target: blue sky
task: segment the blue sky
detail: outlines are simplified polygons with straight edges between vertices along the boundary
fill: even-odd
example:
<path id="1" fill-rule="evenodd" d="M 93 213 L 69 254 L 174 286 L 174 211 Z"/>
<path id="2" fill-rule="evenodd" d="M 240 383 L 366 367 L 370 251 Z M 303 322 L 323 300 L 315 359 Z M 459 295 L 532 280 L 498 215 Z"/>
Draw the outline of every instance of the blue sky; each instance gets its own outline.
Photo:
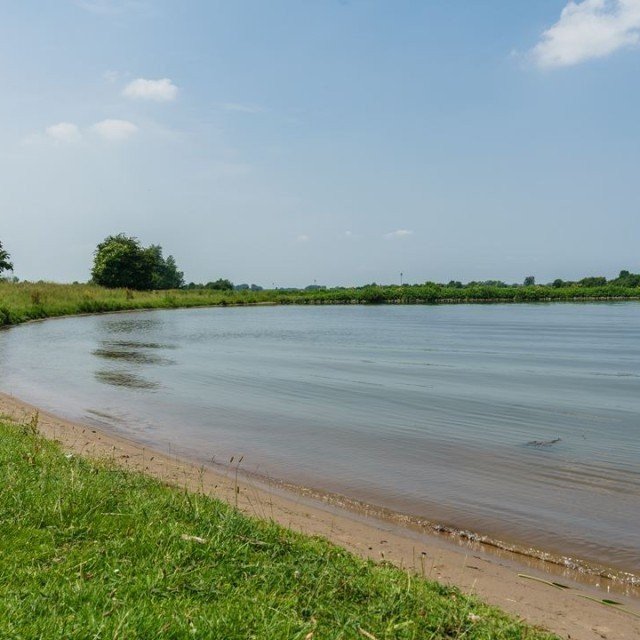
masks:
<path id="1" fill-rule="evenodd" d="M 19 278 L 67 281 L 88 279 L 94 246 L 108 234 L 125 231 L 174 255 L 188 280 L 203 281 L 222 277 L 265 285 L 354 284 L 398 281 L 401 270 L 408 281 L 497 278 L 515 282 L 532 273 L 539 280 L 615 274 L 622 268 L 640 271 L 640 0 L 539 0 L 535 2 L 422 0 L 324 0 L 216 1 L 88 0 L 41 2 L 25 0 L 0 7 L 0 239 L 12 255 Z"/>

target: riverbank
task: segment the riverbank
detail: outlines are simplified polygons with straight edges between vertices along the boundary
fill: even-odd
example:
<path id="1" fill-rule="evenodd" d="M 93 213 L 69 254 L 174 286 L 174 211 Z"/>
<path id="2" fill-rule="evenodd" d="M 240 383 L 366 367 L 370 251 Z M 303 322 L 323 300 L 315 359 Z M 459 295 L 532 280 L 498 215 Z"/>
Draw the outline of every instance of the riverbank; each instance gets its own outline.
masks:
<path id="1" fill-rule="evenodd" d="M 385 560 L 448 585 L 456 585 L 465 592 L 476 594 L 481 599 L 529 622 L 549 629 L 566 638 L 634 638 L 640 634 L 640 618 L 589 599 L 606 599 L 606 593 L 572 582 L 566 575 L 559 581 L 571 588 L 563 590 L 518 574 L 525 574 L 544 580 L 557 581 L 543 572 L 522 567 L 506 558 L 500 559 L 463 545 L 456 547 L 434 536 L 420 535 L 384 522 L 290 493 L 271 489 L 236 475 L 233 465 L 223 470 L 202 467 L 149 449 L 133 442 L 89 427 L 64 421 L 50 415 L 40 414 L 39 429 L 45 437 L 58 441 L 66 452 L 93 458 L 107 458 L 125 468 L 144 472 L 165 482 L 209 495 L 237 506 L 244 512 L 259 518 L 271 520 L 296 531 L 324 537 L 358 555 L 378 561 Z M 14 398 L 0 395 L 0 414 L 24 423 L 31 419 L 36 410 Z M 634 602 L 625 602 L 626 607 L 632 609 Z M 486 637 L 502 637 L 494 634 Z"/>
<path id="2" fill-rule="evenodd" d="M 234 306 L 268 304 L 290 305 L 336 304 L 478 304 L 534 302 L 640 300 L 640 287 L 627 287 L 616 285 L 589 287 L 576 285 L 558 288 L 547 286 L 534 286 L 502 287 L 481 285 L 458 288 L 434 284 L 394 286 L 370 285 L 359 287 L 307 290 L 224 291 L 204 289 L 157 291 L 137 291 L 126 289 L 110 289 L 86 284 L 18 283 L 0 281 L 0 327 L 14 325 L 33 320 L 72 315 L 103 313 L 131 310 L 186 308 L 210 306 Z"/>

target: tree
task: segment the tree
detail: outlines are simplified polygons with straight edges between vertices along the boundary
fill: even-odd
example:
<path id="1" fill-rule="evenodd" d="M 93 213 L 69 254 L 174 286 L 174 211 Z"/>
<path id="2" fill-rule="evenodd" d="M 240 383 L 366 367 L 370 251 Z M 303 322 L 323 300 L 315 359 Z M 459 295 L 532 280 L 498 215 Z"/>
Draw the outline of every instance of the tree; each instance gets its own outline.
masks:
<path id="1" fill-rule="evenodd" d="M 127 236 L 122 233 L 114 236 L 108 236 L 97 248 L 94 255 L 94 263 L 92 271 L 93 281 L 97 284 L 111 288 L 121 287 L 140 290 L 181 288 L 184 284 L 183 272 L 179 271 L 173 256 L 163 257 L 162 247 L 158 245 L 151 245 L 145 249 L 136 238 Z"/>
<path id="2" fill-rule="evenodd" d="M 621 270 L 617 279 L 613 282 L 616 284 L 627 287 L 636 287 L 640 286 L 640 274 L 634 274 L 627 270 Z"/>
<path id="3" fill-rule="evenodd" d="M 524 286 L 534 286 L 535 284 L 535 277 L 533 276 L 526 276 L 524 280 Z"/>
<path id="4" fill-rule="evenodd" d="M 0 240 L 0 275 L 4 271 L 13 271 L 13 265 L 10 261 L 10 256 L 8 252 L 3 249 L 2 243 Z"/>
<path id="5" fill-rule="evenodd" d="M 152 284 L 152 289 L 174 289 L 181 288 L 184 284 L 184 273 L 178 270 L 175 260 L 171 255 L 164 259 L 162 247 L 158 245 L 152 245 L 145 250 L 153 265 Z"/>
<path id="6" fill-rule="evenodd" d="M 608 283 L 606 277 L 600 276 L 594 277 L 586 277 L 580 280 L 579 284 L 583 286 L 588 287 L 604 286 Z"/>
<path id="7" fill-rule="evenodd" d="M 203 288 L 214 290 L 224 290 L 233 291 L 234 287 L 233 283 L 227 279 L 221 278 L 214 282 L 208 282 Z"/>
<path id="8" fill-rule="evenodd" d="M 145 250 L 136 238 L 121 233 L 114 236 L 109 236 L 97 246 L 94 256 L 94 262 L 92 272 L 93 281 L 99 285 L 111 288 L 121 287 L 147 291 L 153 287 L 153 280 L 155 260 L 153 251 Z"/>

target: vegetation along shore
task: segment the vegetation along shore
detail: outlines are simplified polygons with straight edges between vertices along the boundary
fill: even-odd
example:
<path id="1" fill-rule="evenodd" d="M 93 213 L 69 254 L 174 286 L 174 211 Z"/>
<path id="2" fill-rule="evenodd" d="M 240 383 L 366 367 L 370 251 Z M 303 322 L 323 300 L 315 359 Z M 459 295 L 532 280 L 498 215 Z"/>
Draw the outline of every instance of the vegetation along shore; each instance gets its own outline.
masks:
<path id="1" fill-rule="evenodd" d="M 553 635 L 531 627 L 453 588 L 416 576 L 391 565 L 363 560 L 321 538 L 304 536 L 269 521 L 251 518 L 229 505 L 200 493 L 166 485 L 147 475 L 118 467 L 112 459 L 89 460 L 73 455 L 39 433 L 37 416 L 22 424 L 0 419 L 0 472 L 3 486 L 13 490 L 0 492 L 0 520 L 5 542 L 0 558 L 0 637 L 114 637 L 337 638 L 440 638 L 552 640 Z"/>
<path id="2" fill-rule="evenodd" d="M 640 287 L 609 283 L 601 286 L 572 285 L 559 288 L 539 285 L 513 287 L 481 284 L 472 284 L 461 288 L 433 283 L 400 286 L 372 284 L 360 287 L 301 290 L 289 289 L 274 289 L 270 290 L 191 288 L 164 290 L 137 290 L 122 288 L 113 289 L 91 284 L 61 284 L 0 281 L 0 326 L 13 325 L 32 320 L 69 315 L 143 309 L 262 304 L 412 304 L 518 302 L 624 300 L 640 300 Z"/>

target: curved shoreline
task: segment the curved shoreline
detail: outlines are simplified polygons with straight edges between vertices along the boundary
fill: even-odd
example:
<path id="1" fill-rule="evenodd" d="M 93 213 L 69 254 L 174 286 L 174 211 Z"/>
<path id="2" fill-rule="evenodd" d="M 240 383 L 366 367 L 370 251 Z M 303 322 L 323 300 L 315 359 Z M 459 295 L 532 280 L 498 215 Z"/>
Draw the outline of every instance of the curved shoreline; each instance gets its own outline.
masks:
<path id="1" fill-rule="evenodd" d="M 9 286 L 26 287 L 31 293 L 31 303 L 26 297 L 19 314 L 14 305 L 0 305 L 0 329 L 8 328 L 49 319 L 157 310 L 275 306 L 350 306 L 401 305 L 412 306 L 522 304 L 550 304 L 554 303 L 585 304 L 604 302 L 640 302 L 640 291 L 633 287 L 618 295 L 602 294 L 596 286 L 586 293 L 572 291 L 573 295 L 551 295 L 548 286 L 541 285 L 544 291 L 535 291 L 530 295 L 517 292 L 510 296 L 492 295 L 463 296 L 447 291 L 440 296 L 431 292 L 426 296 L 412 295 L 387 296 L 388 289 L 397 289 L 392 284 L 377 287 L 385 293 L 378 297 L 342 296 L 343 290 L 327 289 L 321 296 L 301 291 L 276 290 L 255 293 L 258 298 L 243 299 L 244 292 L 221 293 L 203 304 L 199 298 L 204 297 L 201 289 L 197 299 L 187 290 L 178 290 L 133 292 L 126 290 L 127 296 L 118 298 L 117 293 L 124 295 L 124 290 L 96 288 L 101 292 L 116 292 L 112 299 L 93 300 L 93 293 L 69 303 L 67 308 L 56 307 L 52 302 L 64 303 L 64 295 L 58 295 L 59 290 L 89 287 L 93 285 L 68 285 L 52 283 L 33 283 L 25 282 Z M 48 300 L 42 303 L 40 287 L 53 286 L 56 291 L 55 295 L 47 295 Z M 135 302 L 135 295 L 144 296 Z M 511 293 L 517 290 L 506 287 Z M 360 289 L 351 289 L 352 293 Z"/>
<path id="2" fill-rule="evenodd" d="M 640 603 L 637 599 L 616 594 L 615 599 L 624 603 L 627 612 L 589 600 L 606 598 L 610 591 L 605 584 L 597 586 L 578 582 L 579 576 L 566 567 L 550 571 L 550 565 L 536 560 L 525 566 L 511 554 L 489 553 L 473 541 L 453 540 L 409 527 L 407 522 L 395 522 L 382 514 L 349 508 L 349 504 L 295 491 L 284 483 L 267 484 L 246 475 L 236 474 L 236 467 L 213 468 L 149 448 L 132 440 L 85 425 L 71 422 L 43 412 L 39 414 L 39 428 L 44 436 L 58 441 L 69 453 L 91 457 L 106 457 L 125 467 L 153 475 L 169 483 L 209 494 L 232 504 L 255 517 L 269 519 L 309 535 L 319 535 L 359 555 L 377 560 L 389 561 L 430 578 L 458 586 L 466 592 L 473 592 L 483 600 L 566 637 L 592 639 L 610 637 L 623 639 L 640 637 L 640 618 L 628 611 L 640 613 Z M 0 393 L 0 414 L 22 422 L 29 419 L 38 409 L 13 397 Z M 570 589 L 553 588 L 548 582 L 559 580 Z"/>
<path id="3" fill-rule="evenodd" d="M 293 492 L 324 503 L 398 525 L 425 535 L 442 537 L 458 545 L 468 545 L 470 549 L 481 550 L 488 554 L 494 554 L 500 557 L 510 557 L 515 561 L 534 567 L 543 562 L 549 574 L 560 575 L 566 570 L 574 573 L 573 580 L 590 585 L 600 585 L 601 580 L 607 583 L 607 591 L 621 593 L 640 600 L 640 576 L 636 574 L 604 565 L 565 555 L 554 553 L 520 543 L 510 542 L 471 530 L 437 522 L 424 517 L 396 511 L 382 506 L 362 501 L 340 494 L 327 492 L 281 480 L 268 479 L 268 486 L 282 487 L 286 491 Z M 266 480 L 258 475 L 257 482 Z"/>
<path id="4" fill-rule="evenodd" d="M 177 447 L 174 456 L 184 462 L 206 468 L 225 477 L 230 473 L 236 478 L 261 488 L 268 493 L 277 492 L 284 495 L 295 495 L 328 508 L 341 510 L 432 538 L 442 539 L 448 544 L 474 551 L 479 551 L 500 559 L 508 559 L 529 568 L 536 568 L 553 576 L 571 579 L 587 586 L 605 589 L 609 594 L 614 593 L 627 596 L 637 601 L 640 608 L 640 574 L 634 573 L 594 561 L 529 545 L 523 540 L 507 540 L 496 535 L 488 535 L 472 528 L 459 526 L 453 521 L 445 521 L 405 512 L 374 502 L 358 498 L 333 490 L 325 489 L 300 481 L 289 481 L 281 475 L 268 475 L 240 467 L 245 456 L 234 455 L 228 463 L 198 457 L 197 453 Z M 167 455 L 173 448 L 172 442 L 158 443 L 149 438 L 143 439 L 130 438 L 125 429 L 111 429 L 97 421 L 89 423 L 99 432 L 129 441 L 139 446 Z"/>

